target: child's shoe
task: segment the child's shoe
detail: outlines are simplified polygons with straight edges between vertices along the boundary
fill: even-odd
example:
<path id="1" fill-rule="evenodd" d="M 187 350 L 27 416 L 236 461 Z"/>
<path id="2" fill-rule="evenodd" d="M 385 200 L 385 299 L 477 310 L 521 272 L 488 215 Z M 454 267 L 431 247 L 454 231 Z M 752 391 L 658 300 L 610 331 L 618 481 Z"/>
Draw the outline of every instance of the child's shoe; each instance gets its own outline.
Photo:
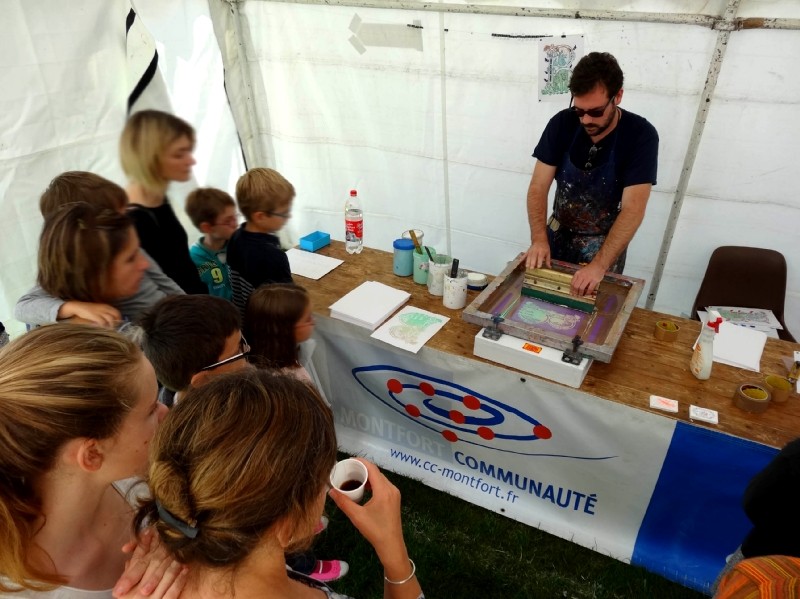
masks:
<path id="1" fill-rule="evenodd" d="M 336 560 L 317 560 L 315 564 L 314 569 L 309 575 L 312 578 L 323 583 L 334 581 L 346 575 L 349 570 L 349 566 L 346 561 Z"/>

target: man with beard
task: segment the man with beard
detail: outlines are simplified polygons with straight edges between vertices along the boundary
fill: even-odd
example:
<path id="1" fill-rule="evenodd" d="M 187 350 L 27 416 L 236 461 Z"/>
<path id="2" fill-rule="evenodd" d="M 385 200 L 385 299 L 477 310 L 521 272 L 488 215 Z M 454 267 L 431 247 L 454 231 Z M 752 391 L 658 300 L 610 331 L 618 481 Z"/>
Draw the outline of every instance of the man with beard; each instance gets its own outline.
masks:
<path id="1" fill-rule="evenodd" d="M 572 96 L 569 108 L 559 112 L 549 121 L 533 154 L 537 159 L 527 194 L 527 208 L 532 244 L 525 259 L 527 268 L 549 267 L 551 258 L 583 265 L 573 276 L 572 294 L 583 295 L 594 292 L 606 272 L 622 273 L 627 247 L 643 219 L 651 188 L 656 183 L 658 135 L 654 127 L 644 118 L 619 107 L 623 94 L 623 74 L 615 58 L 609 53 L 592 52 L 583 57 L 574 68 L 569 85 Z M 553 213 L 547 220 L 547 196 L 554 179 L 556 183 Z"/>

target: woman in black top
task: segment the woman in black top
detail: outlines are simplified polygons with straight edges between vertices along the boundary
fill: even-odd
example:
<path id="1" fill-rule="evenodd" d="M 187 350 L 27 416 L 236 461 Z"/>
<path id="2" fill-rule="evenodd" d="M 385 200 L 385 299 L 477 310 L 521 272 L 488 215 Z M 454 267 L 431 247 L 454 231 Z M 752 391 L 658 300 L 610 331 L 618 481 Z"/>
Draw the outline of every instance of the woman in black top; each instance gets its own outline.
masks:
<path id="1" fill-rule="evenodd" d="M 176 216 L 166 196 L 166 189 L 171 181 L 184 182 L 190 180 L 195 162 L 193 155 L 195 133 L 190 124 L 170 114 L 153 110 L 145 110 L 133 114 L 128 120 L 121 136 L 120 147 L 121 165 L 130 181 L 126 189 L 130 202 L 130 215 L 134 221 L 142 248 L 156 261 L 163 271 L 187 293 L 208 293 L 207 287 L 201 280 L 189 253 L 188 236 Z"/>

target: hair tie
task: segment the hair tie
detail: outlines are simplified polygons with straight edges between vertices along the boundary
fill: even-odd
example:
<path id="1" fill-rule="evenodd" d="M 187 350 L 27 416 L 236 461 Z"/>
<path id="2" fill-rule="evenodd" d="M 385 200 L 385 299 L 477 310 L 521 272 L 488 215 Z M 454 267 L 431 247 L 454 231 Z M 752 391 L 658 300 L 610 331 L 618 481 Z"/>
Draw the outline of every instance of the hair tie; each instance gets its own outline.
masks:
<path id="1" fill-rule="evenodd" d="M 159 500 L 155 500 L 155 503 L 160 519 L 171 527 L 177 530 L 186 537 L 192 539 L 196 538 L 199 531 L 196 520 L 192 520 L 188 523 L 183 521 L 175 516 L 162 505 Z"/>

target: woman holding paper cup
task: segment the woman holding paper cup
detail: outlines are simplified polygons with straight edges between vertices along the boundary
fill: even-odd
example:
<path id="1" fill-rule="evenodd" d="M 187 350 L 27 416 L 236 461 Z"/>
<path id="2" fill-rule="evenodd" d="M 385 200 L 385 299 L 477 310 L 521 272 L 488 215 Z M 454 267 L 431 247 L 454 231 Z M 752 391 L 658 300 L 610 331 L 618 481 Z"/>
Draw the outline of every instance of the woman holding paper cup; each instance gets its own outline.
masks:
<path id="1" fill-rule="evenodd" d="M 137 523 L 154 522 L 166 548 L 190 569 L 185 595 L 198 598 L 256 596 L 284 599 L 295 598 L 346 599 L 322 583 L 286 569 L 284 553 L 308 547 L 322 512 L 337 451 L 332 414 L 314 389 L 294 378 L 255 370 L 220 376 L 199 388 L 190 390 L 161 426 L 152 445 L 149 482 L 153 496 L 140 507 Z M 399 492 L 372 463 L 360 460 L 365 465 L 373 496 L 365 505 L 356 504 L 334 488 L 329 495 L 375 549 L 385 571 L 384 597 L 388 599 L 419 599 L 422 595 L 413 563 L 408 557 L 402 533 Z"/>

